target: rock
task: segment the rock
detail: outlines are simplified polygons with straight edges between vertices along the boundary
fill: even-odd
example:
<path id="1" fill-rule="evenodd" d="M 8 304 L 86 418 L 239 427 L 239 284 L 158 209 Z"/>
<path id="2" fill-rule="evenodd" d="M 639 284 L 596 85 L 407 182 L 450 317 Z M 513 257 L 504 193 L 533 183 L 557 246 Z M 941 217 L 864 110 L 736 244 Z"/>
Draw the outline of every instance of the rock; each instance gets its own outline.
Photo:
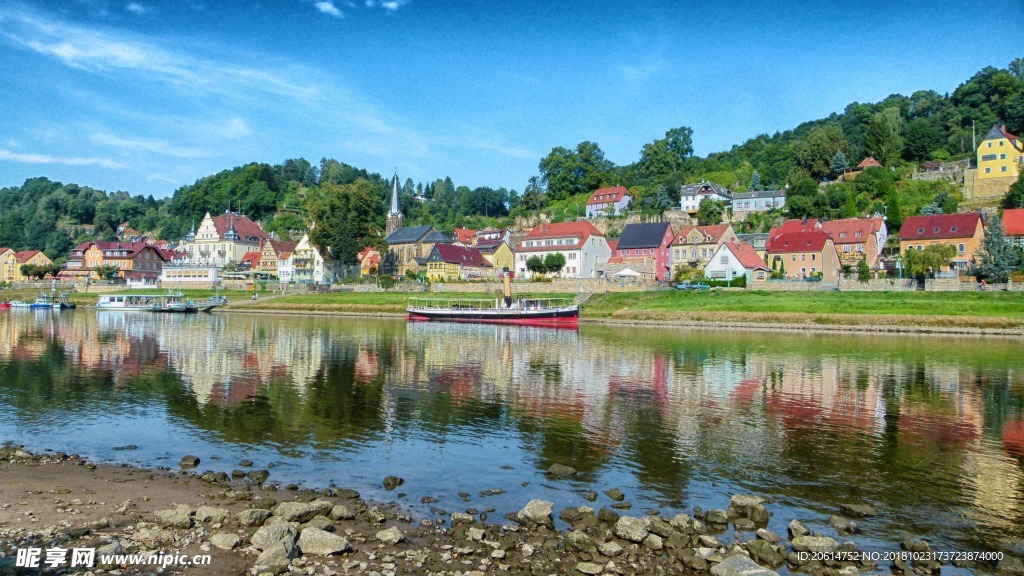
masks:
<path id="1" fill-rule="evenodd" d="M 797 537 L 809 535 L 810 531 L 799 520 L 793 519 L 789 524 L 787 529 L 789 536 L 791 540 Z"/>
<path id="2" fill-rule="evenodd" d="M 792 540 L 793 549 L 798 552 L 826 553 L 834 551 L 839 545 L 837 541 L 830 537 L 816 536 L 798 536 Z"/>
<path id="3" fill-rule="evenodd" d="M 520 549 L 521 553 L 524 557 L 529 557 L 533 555 L 535 551 L 534 547 L 528 543 L 524 543 Z"/>
<path id="4" fill-rule="evenodd" d="M 623 492 L 618 488 L 612 488 L 604 492 L 609 498 L 615 501 L 620 502 L 624 500 L 625 496 Z"/>
<path id="5" fill-rule="evenodd" d="M 240 466 L 245 467 L 252 467 L 254 464 L 252 460 L 246 459 L 242 459 L 239 463 Z"/>
<path id="6" fill-rule="evenodd" d="M 662 537 L 667 538 L 675 534 L 675 530 L 670 523 L 660 518 L 652 517 L 646 517 L 645 520 L 649 531 Z"/>
<path id="7" fill-rule="evenodd" d="M 615 540 L 610 540 L 603 543 L 598 546 L 598 551 L 604 556 L 611 558 L 617 557 L 623 553 L 624 549 Z"/>
<path id="8" fill-rule="evenodd" d="M 224 550 L 230 550 L 240 545 L 241 541 L 237 534 L 221 532 L 222 533 L 217 533 L 210 537 L 210 544 Z"/>
<path id="9" fill-rule="evenodd" d="M 696 555 L 691 556 L 687 556 L 682 559 L 683 564 L 690 570 L 696 572 L 707 572 L 709 565 L 707 561 L 704 557 Z"/>
<path id="10" fill-rule="evenodd" d="M 930 547 L 927 541 L 921 540 L 903 540 L 900 545 L 901 549 L 904 550 L 914 552 L 930 552 Z"/>
<path id="11" fill-rule="evenodd" d="M 200 462 L 200 458 L 196 456 L 192 455 L 185 455 L 180 460 L 179 464 L 182 469 L 189 469 L 194 468 L 198 466 Z"/>
<path id="12" fill-rule="evenodd" d="M 759 528 L 756 532 L 757 537 L 760 539 L 765 540 L 772 544 L 775 544 L 781 541 L 781 539 L 778 535 L 771 531 L 765 528 Z"/>
<path id="13" fill-rule="evenodd" d="M 752 558 L 756 561 L 773 567 L 781 565 L 785 561 L 785 557 L 767 540 L 757 539 L 747 543 L 746 548 Z"/>
<path id="14" fill-rule="evenodd" d="M 763 504 L 758 504 L 749 511 L 749 519 L 759 525 L 765 525 L 769 522 L 771 514 Z"/>
<path id="15" fill-rule="evenodd" d="M 845 503 L 840 505 L 840 512 L 848 516 L 859 517 L 868 517 L 878 515 L 874 507 L 868 504 L 849 504 Z"/>
<path id="16" fill-rule="evenodd" d="M 270 510 L 258 509 L 248 509 L 242 511 L 235 515 L 235 519 L 238 525 L 245 527 L 260 526 L 271 516 Z"/>
<path id="17" fill-rule="evenodd" d="M 728 514 L 725 510 L 715 509 L 713 510 L 708 510 L 705 517 L 705 521 L 709 524 L 722 525 L 728 525 Z"/>
<path id="18" fill-rule="evenodd" d="M 304 529 L 298 539 L 298 546 L 304 554 L 326 556 L 350 551 L 351 547 L 346 538 L 326 531 L 314 528 Z"/>
<path id="19" fill-rule="evenodd" d="M 741 554 L 737 554 L 727 558 L 715 566 L 710 569 L 713 576 L 778 576 L 777 572 L 761 567 L 749 558 Z"/>
<path id="20" fill-rule="evenodd" d="M 1004 555 L 1002 559 L 998 561 L 997 569 L 1000 576 L 1015 576 L 1024 575 L 1024 562 L 1022 559 L 1008 555 Z"/>
<path id="21" fill-rule="evenodd" d="M 619 537 L 632 542 L 639 543 L 643 542 L 648 534 L 648 530 L 642 519 L 631 517 L 622 517 L 616 523 L 613 529 L 614 534 Z"/>
<path id="22" fill-rule="evenodd" d="M 859 533 L 860 530 L 855 522 L 846 518 L 836 515 L 829 516 L 829 524 L 841 534 L 854 534 Z"/>
<path id="23" fill-rule="evenodd" d="M 599 494 L 595 491 L 588 491 L 583 494 L 583 498 L 588 501 L 591 502 L 597 501 L 596 500 Z"/>
<path id="24" fill-rule="evenodd" d="M 204 505 L 197 507 L 195 514 L 195 521 L 202 523 L 210 522 L 213 523 L 221 523 L 227 520 L 230 515 L 229 509 L 219 508 Z"/>
<path id="25" fill-rule="evenodd" d="M 351 520 L 356 518 L 356 513 L 347 507 L 348 506 L 338 504 L 332 507 L 329 513 L 329 518 L 336 521 L 343 520 Z"/>
<path id="26" fill-rule="evenodd" d="M 471 524 L 475 521 L 472 515 L 465 513 L 456 512 L 451 514 L 451 523 L 453 526 L 462 523 Z"/>
<path id="27" fill-rule="evenodd" d="M 132 539 L 148 549 L 156 549 L 165 547 L 174 542 L 174 534 L 167 530 L 154 527 L 152 528 L 145 528 L 138 530 L 132 535 Z"/>
<path id="28" fill-rule="evenodd" d="M 318 514 L 318 510 L 307 503 L 289 501 L 280 503 L 273 509 L 274 515 L 279 517 L 287 522 L 293 522 L 304 523 L 308 521 Z"/>
<path id="29" fill-rule="evenodd" d="M 661 537 L 656 534 L 650 533 L 643 541 L 643 546 L 651 550 L 662 550 L 664 547 L 664 541 Z"/>
<path id="30" fill-rule="evenodd" d="M 755 507 L 763 504 L 764 499 L 760 497 L 751 495 L 733 495 L 730 500 L 729 508 L 732 516 L 742 518 L 751 518 L 751 513 Z"/>
<path id="31" fill-rule="evenodd" d="M 595 549 L 596 547 L 591 537 L 583 531 L 577 530 L 571 530 L 566 536 L 564 545 L 566 549 L 578 551 L 590 551 Z"/>
<path id="32" fill-rule="evenodd" d="M 551 515 L 553 506 L 552 502 L 534 499 L 530 501 L 516 516 L 520 523 L 542 525 L 553 529 L 553 520 Z"/>
<path id="33" fill-rule="evenodd" d="M 404 479 L 400 477 L 394 476 L 386 476 L 383 481 L 383 485 L 386 490 L 392 490 L 396 488 L 404 483 Z"/>
<path id="34" fill-rule="evenodd" d="M 721 545 L 720 541 L 716 537 L 709 535 L 701 535 L 698 537 L 698 541 L 702 547 L 710 548 L 714 549 L 719 547 Z"/>
<path id="35" fill-rule="evenodd" d="M 293 543 L 296 541 L 297 531 L 293 526 L 285 522 L 277 522 L 260 527 L 253 535 L 250 540 L 252 546 L 260 550 L 266 550 L 272 545 L 279 542 L 288 542 Z"/>
<path id="36" fill-rule="evenodd" d="M 296 558 L 299 555 L 295 543 L 285 540 L 269 544 L 267 549 L 263 550 L 255 562 L 255 566 L 257 573 L 266 572 L 279 573 L 287 570 L 292 558 Z"/>
<path id="37" fill-rule="evenodd" d="M 134 444 L 128 444 L 128 445 L 113 447 L 112 450 L 115 451 L 130 451 L 137 450 L 138 446 Z"/>
<path id="38" fill-rule="evenodd" d="M 99 547 L 96 551 L 96 555 L 101 557 L 106 556 L 124 554 L 127 552 L 126 548 L 121 544 L 120 540 L 116 539 L 107 544 Z"/>
<path id="39" fill-rule="evenodd" d="M 259 485 L 264 483 L 269 477 L 269 470 L 252 470 L 247 473 L 247 477 L 255 484 Z"/>
<path id="40" fill-rule="evenodd" d="M 576 570 L 584 574 L 593 575 L 601 574 L 605 568 L 600 564 L 589 562 L 580 562 L 576 564 Z"/>
<path id="41" fill-rule="evenodd" d="M 746 518 L 737 518 L 734 522 L 734 527 L 736 531 L 748 531 L 748 532 L 756 530 L 756 525 L 752 519 Z"/>
<path id="42" fill-rule="evenodd" d="M 398 527 L 392 527 L 385 530 L 378 531 L 375 535 L 376 539 L 388 545 L 396 545 L 404 540 L 404 536 Z"/>
<path id="43" fill-rule="evenodd" d="M 313 528 L 329 532 L 334 532 L 335 528 L 331 520 L 325 516 L 321 515 L 317 515 L 301 526 L 300 531 L 307 530 L 305 529 Z"/>
<path id="44" fill-rule="evenodd" d="M 570 466 L 558 463 L 553 463 L 546 472 L 552 476 L 561 477 L 568 477 L 576 475 L 576 469 Z"/>
<path id="45" fill-rule="evenodd" d="M 157 523 L 161 526 L 169 528 L 188 529 L 192 526 L 192 519 L 190 515 L 190 509 L 186 506 L 180 506 L 175 509 L 159 510 L 155 512 Z"/>

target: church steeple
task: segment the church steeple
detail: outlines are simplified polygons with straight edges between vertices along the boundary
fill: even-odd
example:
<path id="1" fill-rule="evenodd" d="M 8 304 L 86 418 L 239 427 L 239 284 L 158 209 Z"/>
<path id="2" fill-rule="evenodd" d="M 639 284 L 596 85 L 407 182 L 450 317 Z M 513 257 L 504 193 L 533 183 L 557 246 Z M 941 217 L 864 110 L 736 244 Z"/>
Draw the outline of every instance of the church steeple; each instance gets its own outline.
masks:
<path id="1" fill-rule="evenodd" d="M 387 216 L 386 234 L 389 235 L 399 228 L 403 227 L 403 217 L 400 209 L 399 200 L 399 183 L 396 167 L 392 185 L 392 193 L 389 210 Z"/>

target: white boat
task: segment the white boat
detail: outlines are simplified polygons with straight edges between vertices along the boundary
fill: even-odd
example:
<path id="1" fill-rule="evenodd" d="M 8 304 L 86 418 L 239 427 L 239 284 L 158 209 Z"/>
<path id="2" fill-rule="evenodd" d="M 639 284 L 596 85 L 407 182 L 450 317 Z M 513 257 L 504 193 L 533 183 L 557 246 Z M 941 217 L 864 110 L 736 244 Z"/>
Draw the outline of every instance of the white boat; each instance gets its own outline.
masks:
<path id="1" fill-rule="evenodd" d="M 31 307 L 31 303 L 18 300 L 10 301 L 11 308 L 27 308 Z"/>
<path id="2" fill-rule="evenodd" d="M 187 301 L 181 292 L 168 292 L 167 294 L 149 295 L 124 294 L 100 295 L 96 306 L 98 310 L 113 311 L 151 311 L 158 308 L 163 308 L 180 304 L 185 305 Z"/>

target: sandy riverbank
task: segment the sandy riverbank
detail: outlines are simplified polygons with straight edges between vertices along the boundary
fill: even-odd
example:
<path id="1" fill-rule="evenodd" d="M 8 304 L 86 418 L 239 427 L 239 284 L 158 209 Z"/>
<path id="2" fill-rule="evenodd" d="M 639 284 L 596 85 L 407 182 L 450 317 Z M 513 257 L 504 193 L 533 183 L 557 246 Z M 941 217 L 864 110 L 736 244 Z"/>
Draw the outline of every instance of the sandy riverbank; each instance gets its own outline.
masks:
<path id="1" fill-rule="evenodd" d="M 553 511 L 550 502 L 531 501 L 510 518 L 485 521 L 486 512 L 468 506 L 465 511 L 435 511 L 430 519 L 412 519 L 396 505 L 365 502 L 354 491 L 337 488 L 283 490 L 271 484 L 259 485 L 261 471 L 255 470 L 256 483 L 244 476 L 255 469 L 246 467 L 231 475 L 91 464 L 79 457 L 56 453 L 34 455 L 7 444 L 0 451 L 0 574 L 36 574 L 38 570 L 17 570 L 17 549 L 97 547 L 97 563 L 104 553 L 210 556 L 209 565 L 167 568 L 164 573 L 213 574 L 411 574 L 454 575 L 513 574 L 599 574 L 618 575 L 699 573 L 710 571 L 717 576 L 735 576 L 760 567 L 764 576 L 783 566 L 818 576 L 855 576 L 862 570 L 886 570 L 936 574 L 943 562 L 929 558 L 925 541 L 907 541 L 892 549 L 918 552 L 916 561 L 870 561 L 855 545 L 856 521 L 868 522 L 875 511 L 868 504 L 841 505 L 828 521 L 835 537 L 809 532 L 800 522 L 792 521 L 782 538 L 764 528 L 771 514 L 769 501 L 756 496 L 732 495 L 728 508 L 666 517 L 621 515 L 612 508 L 623 497 L 611 490 L 593 497 L 597 509 L 584 507 Z M 97 566 L 86 574 L 157 573 L 159 567 L 125 562 L 124 566 Z M 996 568 L 1003 575 L 1024 573 L 1020 559 L 1006 557 Z M 817 551 L 819 556 L 846 553 L 851 560 L 822 562 L 811 559 Z M 975 563 L 957 560 L 955 566 L 970 567 Z M 476 502 L 486 505 L 486 492 Z"/>

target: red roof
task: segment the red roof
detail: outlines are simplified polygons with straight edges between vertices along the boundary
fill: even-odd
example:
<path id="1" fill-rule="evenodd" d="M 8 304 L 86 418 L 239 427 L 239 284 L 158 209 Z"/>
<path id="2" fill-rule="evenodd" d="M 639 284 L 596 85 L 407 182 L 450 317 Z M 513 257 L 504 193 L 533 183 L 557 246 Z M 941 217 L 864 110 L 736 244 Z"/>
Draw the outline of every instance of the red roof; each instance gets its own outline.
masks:
<path id="1" fill-rule="evenodd" d="M 541 251 L 552 251 L 573 250 L 582 247 L 591 236 L 604 236 L 592 223 L 588 222 L 568 222 L 537 225 L 526 235 L 516 248 L 516 252 Z M 564 239 L 567 238 L 574 238 L 576 243 L 546 246 L 526 246 L 527 241 L 554 239 Z"/>
<path id="2" fill-rule="evenodd" d="M 11 251 L 11 249 L 7 247 L 0 247 L 0 254 L 3 254 L 9 251 Z"/>
<path id="3" fill-rule="evenodd" d="M 870 167 L 883 167 L 877 160 L 872 157 L 867 157 L 859 163 L 857 167 L 863 169 Z"/>
<path id="4" fill-rule="evenodd" d="M 728 224 L 721 224 L 719 225 L 689 226 L 683 228 L 676 238 L 675 243 L 680 244 L 686 243 L 683 240 L 695 230 L 704 235 L 707 243 L 718 243 L 731 226 Z"/>
<path id="5" fill-rule="evenodd" d="M 465 266 L 480 267 L 491 267 L 491 264 L 486 260 L 478 249 L 465 247 L 452 244 L 435 244 L 434 249 L 445 263 L 457 264 Z"/>
<path id="6" fill-rule="evenodd" d="M 368 257 L 375 253 L 379 256 L 379 252 L 372 246 L 366 246 L 362 251 L 357 254 L 357 261 L 362 262 Z"/>
<path id="7" fill-rule="evenodd" d="M 871 219 L 852 218 L 832 221 L 822 223 L 821 227 L 821 231 L 826 232 L 836 245 L 849 244 L 858 244 L 866 242 L 869 236 L 873 236 L 875 229 L 875 222 Z"/>
<path id="8" fill-rule="evenodd" d="M 607 242 L 608 246 L 612 252 L 613 254 L 616 250 L 618 245 L 618 239 L 608 239 Z"/>
<path id="9" fill-rule="evenodd" d="M 900 231 L 900 241 L 935 239 L 950 239 L 969 238 L 974 236 L 981 218 L 980 213 L 960 213 L 956 214 L 950 214 L 923 216 L 913 216 L 905 218 Z"/>
<path id="10" fill-rule="evenodd" d="M 752 246 L 736 242 L 727 242 L 722 245 L 729 249 L 744 268 L 749 270 L 760 269 L 768 270 L 767 265 Z"/>
<path id="11" fill-rule="evenodd" d="M 588 199 L 586 205 L 595 205 L 612 203 L 616 203 L 620 201 L 627 195 L 632 195 L 625 186 L 616 186 L 616 187 L 597 189 Z"/>
<path id="12" fill-rule="evenodd" d="M 241 241 L 249 241 L 250 238 L 263 239 L 269 239 L 269 236 L 264 232 L 260 226 L 242 214 L 228 213 L 211 218 L 219 235 L 222 240 L 232 224 Z"/>
<path id="13" fill-rule="evenodd" d="M 38 250 L 29 250 L 27 251 L 23 251 L 15 252 L 15 256 L 16 260 L 20 263 L 24 263 L 26 262 L 37 254 L 42 252 Z"/>
<path id="14" fill-rule="evenodd" d="M 142 241 L 133 242 L 99 241 L 90 241 L 81 244 L 73 249 L 73 251 L 83 251 L 88 250 L 90 246 L 95 244 L 100 251 L 104 252 L 106 258 L 106 252 L 113 251 L 127 251 L 128 255 L 123 257 L 132 258 L 144 249 L 149 248 L 166 260 L 170 259 L 167 255 L 171 252 L 152 245 Z"/>
<path id="15" fill-rule="evenodd" d="M 468 244 L 472 244 L 476 234 L 476 230 L 457 228 L 455 228 L 453 232 L 455 236 L 457 242 Z"/>
<path id="16" fill-rule="evenodd" d="M 274 253 L 280 258 L 280 254 L 284 252 L 293 252 L 297 244 L 292 242 L 288 242 L 279 240 L 268 239 L 267 241 L 270 245 Z"/>
<path id="17" fill-rule="evenodd" d="M 254 267 L 258 264 L 261 258 L 261 252 L 255 251 L 249 251 L 244 254 L 241 260 L 242 263 L 248 262 Z"/>
<path id="18" fill-rule="evenodd" d="M 821 252 L 829 239 L 828 235 L 821 231 L 805 231 L 807 232 L 784 233 L 776 237 L 770 238 L 771 247 L 767 249 L 771 254 L 788 253 L 794 253 Z"/>
<path id="19" fill-rule="evenodd" d="M 1004 210 L 1002 220 L 1004 228 L 1004 234 L 1011 236 L 1024 236 L 1024 208 L 1019 209 L 1008 209 Z M 0 254 L 4 250 L 0 248 Z"/>

